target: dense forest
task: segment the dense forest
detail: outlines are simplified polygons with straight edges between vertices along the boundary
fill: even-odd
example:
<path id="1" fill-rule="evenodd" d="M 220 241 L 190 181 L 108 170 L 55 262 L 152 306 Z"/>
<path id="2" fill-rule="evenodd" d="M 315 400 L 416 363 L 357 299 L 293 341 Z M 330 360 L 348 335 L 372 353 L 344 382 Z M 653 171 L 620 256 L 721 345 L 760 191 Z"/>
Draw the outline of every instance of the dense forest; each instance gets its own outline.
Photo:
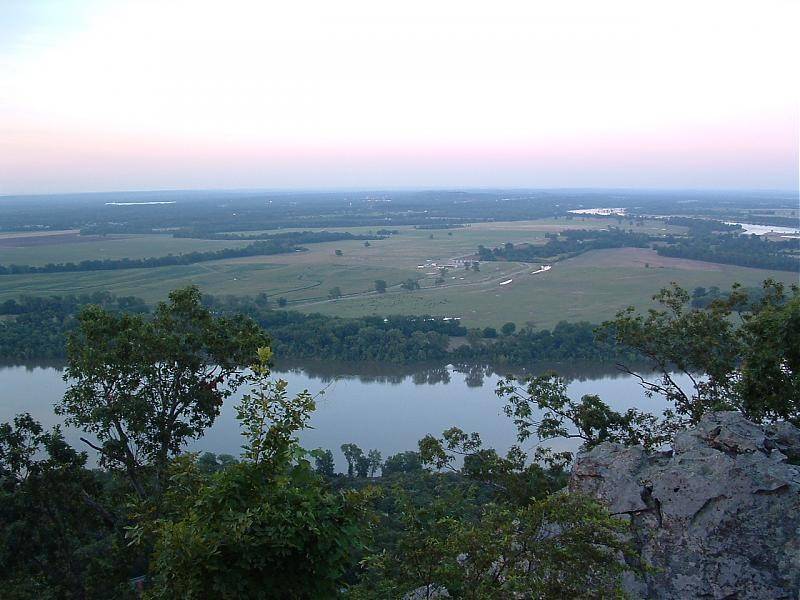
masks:
<path id="1" fill-rule="evenodd" d="M 366 362 L 382 362 L 401 365 L 423 362 L 452 362 L 494 365 L 524 365 L 534 361 L 585 360 L 614 360 L 619 354 L 612 346 L 594 340 L 594 326 L 589 323 L 560 323 L 551 331 L 525 328 L 519 331 L 510 323 L 499 333 L 493 328 L 467 330 L 458 320 L 427 316 L 402 316 L 341 318 L 276 309 L 266 296 L 248 297 L 216 297 L 205 295 L 202 304 L 218 315 L 243 314 L 251 318 L 269 333 L 272 346 L 281 357 Z M 111 312 L 149 313 L 150 309 L 140 299 L 97 293 L 91 295 L 43 298 L 25 297 L 0 303 L 0 358 L 7 360 L 64 359 L 66 337 L 77 325 L 76 314 L 85 306 L 96 304 Z M 450 348 L 453 337 L 465 338 L 468 344 Z"/>
<path id="2" fill-rule="evenodd" d="M 87 306 L 96 305 L 110 312 L 123 312 L 131 314 L 147 314 L 151 310 L 141 299 L 130 297 L 118 297 L 106 292 L 96 292 L 79 296 L 63 296 L 46 298 L 30 296 L 23 297 L 18 300 L 8 300 L 0 304 L 0 359 L 11 361 L 61 359 L 65 358 L 67 334 L 77 326 L 76 316 L 81 309 Z"/>
<path id="3" fill-rule="evenodd" d="M 567 437 L 577 438 L 586 450 L 606 441 L 657 449 L 711 410 L 736 410 L 755 423 L 800 422 L 800 358 L 793 343 L 800 334 L 800 290 L 767 281 L 757 301 L 735 288 L 703 310 L 689 308 L 690 293 L 675 286 L 658 294 L 660 308 L 643 314 L 628 309 L 602 326 L 602 335 L 652 362 L 656 377 L 642 374 L 642 384 L 670 404 L 661 416 L 634 409 L 617 412 L 596 395 L 569 398 L 564 380 L 552 373 L 500 382 L 496 392 L 517 432 L 518 441 L 505 455 L 483 444 L 480 433 L 453 428 L 421 439 L 416 448 L 384 458 L 379 450 L 343 444 L 346 472 L 337 472 L 331 449 L 302 449 L 296 435 L 309 425 L 317 400 L 306 391 L 289 396 L 286 381 L 271 378 L 272 352 L 266 332 L 246 315 L 214 315 L 193 287 L 177 291 L 147 314 L 119 310 L 131 302 L 102 295 L 80 309 L 68 338 L 66 364 L 69 387 L 55 407 L 68 425 L 84 431 L 83 448 L 71 448 L 58 428 L 48 430 L 24 412 L 0 427 L 0 584 L 4 597 L 20 600 L 104 598 L 351 598 L 448 597 L 470 599 L 538 598 L 621 597 L 623 572 L 647 570 L 645 559 L 625 540 L 628 524 L 595 501 L 564 489 L 574 453 L 553 451 L 548 444 Z M 247 392 L 235 406 L 243 443 L 240 457 L 185 452 L 187 442 L 202 438 L 236 388 Z M 706 375 L 681 387 L 668 375 L 674 370 Z M 6 310 L 25 315 L 19 303 L 5 304 Z M 89 451 L 99 462 L 92 468 Z"/>

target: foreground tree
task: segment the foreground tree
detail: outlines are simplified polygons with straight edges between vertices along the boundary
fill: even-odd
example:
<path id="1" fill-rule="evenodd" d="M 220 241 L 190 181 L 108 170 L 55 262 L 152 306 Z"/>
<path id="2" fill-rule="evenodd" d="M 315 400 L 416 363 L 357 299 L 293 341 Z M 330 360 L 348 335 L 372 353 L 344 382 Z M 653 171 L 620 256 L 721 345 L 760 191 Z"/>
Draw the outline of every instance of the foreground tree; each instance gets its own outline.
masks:
<path id="1" fill-rule="evenodd" d="M 48 433 L 28 414 L 21 414 L 11 423 L 0 423 L 0 576 L 0 597 L 24 599 L 126 597 L 129 591 L 125 580 L 132 553 L 123 551 L 122 530 L 117 516 L 101 506 L 104 493 L 101 477 L 85 468 L 87 455 L 75 451 L 64 440 L 58 428 Z"/>
<path id="2" fill-rule="evenodd" d="M 571 495 L 553 496 L 520 507 L 493 503 L 483 506 L 475 517 L 471 517 L 468 510 L 459 510 L 459 500 L 454 497 L 437 499 L 425 507 L 418 507 L 406 499 L 402 512 L 404 529 L 396 549 L 369 557 L 365 562 L 368 568 L 366 578 L 347 595 L 359 599 L 404 597 L 410 590 L 417 590 L 419 598 L 438 598 L 446 589 L 447 597 L 469 599 L 541 598 L 545 599 L 622 597 L 621 574 L 625 568 L 619 557 L 631 555 L 630 548 L 620 539 L 625 523 L 611 517 L 596 503 L 582 497 Z"/>
<path id="3" fill-rule="evenodd" d="M 433 481 L 433 497 L 419 497 L 414 486 L 410 493 L 394 492 L 399 532 L 397 538 L 363 560 L 367 572 L 349 594 L 352 598 L 403 597 L 410 591 L 420 598 L 448 597 L 470 599 L 526 597 L 534 598 L 621 597 L 621 574 L 627 567 L 620 559 L 633 559 L 633 552 L 623 540 L 624 523 L 611 517 L 600 505 L 584 497 L 554 492 L 565 484 L 563 463 L 551 459 L 549 467 L 529 458 L 520 447 L 513 447 L 505 457 L 484 446 L 478 434 L 451 428 L 439 438 L 428 436 L 419 442 L 419 452 L 405 454 L 438 472 L 418 472 L 413 481 Z"/>
<path id="4" fill-rule="evenodd" d="M 800 288 L 795 284 L 787 290 L 783 284 L 767 279 L 762 287 L 760 300 L 754 301 L 736 284 L 728 294 L 711 302 L 706 309 L 691 309 L 689 292 L 675 285 L 653 297 L 663 308 L 649 310 L 646 315 L 639 314 L 632 307 L 620 312 L 614 320 L 603 324 L 601 338 L 634 350 L 653 370 L 655 377 L 621 365 L 622 369 L 638 378 L 648 394 L 662 395 L 674 408 L 674 414 L 664 415 L 678 427 L 695 424 L 706 411 L 718 409 L 738 410 L 756 422 L 786 419 L 796 423 L 800 422 Z M 688 385 L 679 384 L 673 376 L 677 371 L 689 381 Z"/>
<path id="5" fill-rule="evenodd" d="M 140 499 L 159 492 L 166 484 L 166 470 L 170 457 L 178 453 L 187 441 L 200 437 L 216 418 L 223 402 L 241 383 L 242 367 L 252 362 L 257 348 L 266 343 L 266 334 L 252 321 L 243 317 L 215 317 L 201 305 L 199 290 L 192 287 L 171 292 L 168 303 L 160 303 L 151 318 L 128 314 L 113 314 L 95 306 L 84 309 L 78 317 L 79 329 L 67 340 L 68 359 L 64 377 L 71 385 L 55 411 L 66 416 L 66 423 L 93 434 L 98 442 L 83 440 L 99 453 L 102 465 L 124 472 Z"/>
<path id="6" fill-rule="evenodd" d="M 210 476 L 201 474 L 192 456 L 177 457 L 170 466 L 171 486 L 164 498 L 164 515 L 151 523 L 145 518 L 130 534 L 134 541 L 156 540 L 151 567 L 153 578 L 147 598 L 334 598 L 343 586 L 343 576 L 355 559 L 355 552 L 361 548 L 367 520 L 365 512 L 369 495 L 354 492 L 332 493 L 320 475 L 315 472 L 296 440 L 296 432 L 306 427 L 315 402 L 306 391 L 291 399 L 285 392 L 285 382 L 268 380 L 268 351 L 262 350 L 250 381 L 254 388 L 237 410 L 245 441 L 242 461 Z"/>
<path id="7" fill-rule="evenodd" d="M 795 426 L 800 426 L 800 293 L 797 286 L 793 286 L 787 294 L 782 286 L 775 285 L 766 288 L 767 293 L 750 315 L 742 315 L 745 322 L 741 332 L 742 356 L 740 367 L 741 378 L 739 385 L 742 410 L 748 417 L 757 421 L 767 421 L 783 419 L 791 421 Z"/>
<path id="8" fill-rule="evenodd" d="M 632 307 L 620 312 L 614 320 L 604 323 L 599 333 L 600 337 L 636 354 L 650 369 L 642 371 L 620 364 L 621 369 L 637 378 L 648 396 L 661 395 L 669 406 L 660 416 L 634 409 L 615 411 L 596 395 L 585 395 L 578 401 L 568 398 L 565 380 L 552 373 L 528 378 L 521 382 L 512 377 L 498 384 L 497 394 L 506 400 L 505 412 L 516 421 L 520 442 L 534 437 L 541 441 L 563 438 L 577 438 L 586 448 L 607 441 L 655 448 L 669 441 L 677 430 L 696 423 L 708 410 L 738 410 L 755 422 L 785 420 L 800 424 L 800 292 L 795 285 L 788 290 L 781 284 L 767 279 L 756 302 L 736 285 L 727 295 L 720 294 L 704 309 L 690 308 L 690 294 L 676 285 L 662 291 L 653 298 L 664 308 L 650 310 L 643 316 Z M 675 373 L 679 373 L 688 384 L 682 382 Z"/>

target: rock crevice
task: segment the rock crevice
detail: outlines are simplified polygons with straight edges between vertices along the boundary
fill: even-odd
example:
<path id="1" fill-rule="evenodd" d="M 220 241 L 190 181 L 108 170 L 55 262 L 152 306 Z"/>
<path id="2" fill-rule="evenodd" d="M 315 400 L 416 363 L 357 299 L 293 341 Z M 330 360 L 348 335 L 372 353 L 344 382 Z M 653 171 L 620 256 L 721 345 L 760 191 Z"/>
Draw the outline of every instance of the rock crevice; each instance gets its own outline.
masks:
<path id="1" fill-rule="evenodd" d="M 628 574 L 625 586 L 634 598 L 800 598 L 800 466 L 791 463 L 800 455 L 800 430 L 785 422 L 761 428 L 736 412 L 707 413 L 696 427 L 677 433 L 671 452 L 648 453 L 643 448 L 604 443 L 578 456 L 570 481 L 570 491 L 590 495 L 605 504 L 611 513 L 624 516 L 631 522 L 631 541 L 638 547 L 644 563 L 650 567 L 644 576 Z"/>

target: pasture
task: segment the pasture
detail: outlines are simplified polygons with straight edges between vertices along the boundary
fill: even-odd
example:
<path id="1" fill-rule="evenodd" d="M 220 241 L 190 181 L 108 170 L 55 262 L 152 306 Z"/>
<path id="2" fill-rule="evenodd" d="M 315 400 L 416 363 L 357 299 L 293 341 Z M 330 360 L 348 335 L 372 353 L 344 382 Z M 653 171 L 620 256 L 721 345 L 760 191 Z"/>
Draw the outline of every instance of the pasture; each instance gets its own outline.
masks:
<path id="1" fill-rule="evenodd" d="M 268 256 L 258 256 L 148 269 L 1 276 L 0 301 L 22 295 L 63 295 L 108 290 L 120 295 L 136 295 L 150 302 L 163 299 L 170 290 L 193 283 L 212 295 L 252 295 L 266 292 L 272 299 L 287 298 L 289 309 L 345 316 L 376 314 L 429 314 L 462 317 L 465 326 L 498 326 L 507 321 L 548 328 L 560 320 L 604 320 L 628 304 L 647 305 L 653 293 L 673 281 L 691 289 L 697 286 L 726 288 L 735 282 L 754 286 L 768 276 L 790 283 L 797 280 L 796 274 L 660 257 L 651 250 L 631 248 L 595 251 L 555 264 L 550 271 L 531 274 L 539 268 L 536 264 L 483 262 L 478 272 L 461 267 L 449 269 L 437 286 L 438 268 L 417 268 L 429 262 L 442 264 L 474 253 L 478 245 L 495 246 L 508 242 L 543 242 L 545 234 L 568 228 L 603 228 L 620 223 L 616 219 L 576 218 L 481 224 L 450 230 L 418 230 L 408 227 L 388 227 L 401 233 L 365 246 L 363 241 L 352 240 L 308 245 L 308 252 Z M 41 264 L 97 258 L 135 258 L 243 245 L 247 242 L 172 238 L 167 235 L 127 235 L 105 237 L 82 242 L 68 241 L 17 247 L 0 245 L 0 263 Z M 622 226 L 647 233 L 663 233 L 666 226 L 659 220 L 631 226 L 626 220 Z M 417 280 L 422 288 L 410 292 L 399 285 L 410 278 Z M 384 295 L 374 292 L 374 280 L 383 278 L 389 287 Z M 362 233 L 375 232 L 378 227 L 327 229 Z M 328 290 L 339 286 L 344 297 L 329 301 Z M 679 234 L 683 229 L 675 227 L 669 230 Z"/>
<path id="2" fill-rule="evenodd" d="M 118 259 L 125 258 L 138 259 L 197 251 L 207 251 L 245 245 L 247 242 L 188 239 L 184 238 L 174 238 L 170 235 L 132 235 L 80 236 L 76 230 L 62 232 L 37 232 L 33 234 L 12 234 L 8 233 L 0 235 L 0 265 L 25 264 L 35 266 L 41 266 L 50 263 L 77 262 L 84 260 Z"/>

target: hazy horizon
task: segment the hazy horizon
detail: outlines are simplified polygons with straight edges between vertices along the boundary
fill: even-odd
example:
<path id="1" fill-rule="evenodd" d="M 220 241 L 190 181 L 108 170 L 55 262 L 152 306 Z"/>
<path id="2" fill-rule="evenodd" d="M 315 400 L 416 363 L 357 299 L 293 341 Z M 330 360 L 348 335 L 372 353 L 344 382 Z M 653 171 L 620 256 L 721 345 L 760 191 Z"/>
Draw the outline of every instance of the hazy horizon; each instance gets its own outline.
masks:
<path id="1" fill-rule="evenodd" d="M 0 195 L 167 190 L 275 190 L 508 189 L 761 190 L 798 192 L 800 83 L 794 74 L 800 4 L 788 0 L 677 2 L 657 6 L 629 0 L 556 4 L 545 2 L 410 2 L 394 5 L 355 0 L 332 3 L 311 0 L 287 4 L 247 2 L 137 2 L 82 0 L 32 2 L 9 0 L 0 10 Z"/>
<path id="2" fill-rule="evenodd" d="M 788 194 L 793 197 L 797 195 L 798 189 L 762 188 L 663 188 L 585 187 L 521 187 L 479 186 L 461 187 L 457 186 L 403 187 L 324 187 L 298 187 L 274 188 L 264 187 L 242 188 L 169 188 L 66 191 L 58 192 L 0 194 L 0 199 L 6 198 L 77 196 L 95 196 L 173 194 L 272 194 L 276 195 L 329 194 L 351 193 L 356 194 L 383 193 L 468 192 L 479 193 L 505 192 L 512 193 L 532 193 L 615 194 L 625 195 L 696 194 L 700 195 L 717 193 L 732 194 L 775 195 Z"/>

